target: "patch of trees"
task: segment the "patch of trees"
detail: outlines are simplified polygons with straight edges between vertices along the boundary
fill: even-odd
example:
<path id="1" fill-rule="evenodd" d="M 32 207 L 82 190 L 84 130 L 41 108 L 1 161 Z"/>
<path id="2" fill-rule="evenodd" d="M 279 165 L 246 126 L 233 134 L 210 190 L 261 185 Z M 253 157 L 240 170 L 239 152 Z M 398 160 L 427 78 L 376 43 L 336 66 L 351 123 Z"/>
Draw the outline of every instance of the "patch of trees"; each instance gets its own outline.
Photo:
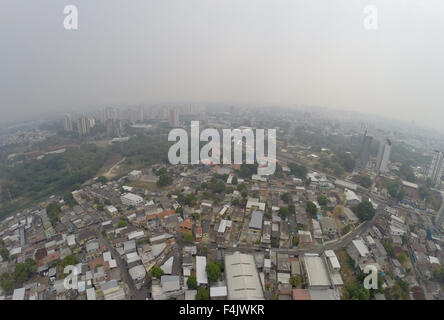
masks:
<path id="1" fill-rule="evenodd" d="M 12 274 L 8 273 L 2 273 L 4 274 L 0 275 L 0 285 L 4 291 L 8 294 L 11 294 L 13 290 L 15 287 L 15 282 L 13 277 Z"/>
<path id="2" fill-rule="evenodd" d="M 15 265 L 14 272 L 14 278 L 17 283 L 21 284 L 25 282 L 27 280 L 35 273 L 37 269 L 37 265 L 35 261 L 32 259 L 27 258 L 24 263 L 18 263 Z"/>
<path id="3" fill-rule="evenodd" d="M 444 283 L 444 267 L 440 267 L 436 269 L 433 274 L 433 279 L 442 283 Z"/>
<path id="4" fill-rule="evenodd" d="M 284 193 L 281 195 L 281 199 L 286 203 L 289 204 L 291 202 L 291 198 L 289 193 L 287 192 L 288 193 Z"/>
<path id="5" fill-rule="evenodd" d="M 224 181 L 223 181 L 219 179 L 213 179 L 208 185 L 208 187 L 212 192 L 217 193 L 221 193 L 225 192 L 225 185 Z"/>
<path id="6" fill-rule="evenodd" d="M 214 262 L 209 262 L 208 264 L 207 262 L 206 269 L 207 275 L 209 280 L 214 282 L 218 280 L 220 276 L 221 272 L 221 270 L 220 265 Z"/>
<path id="7" fill-rule="evenodd" d="M 67 256 L 61 261 L 61 265 L 63 269 L 64 268 L 67 266 L 72 265 L 76 265 L 80 262 L 75 254 L 71 254 Z"/>
<path id="8" fill-rule="evenodd" d="M 285 220 L 288 216 L 289 215 L 289 211 L 288 207 L 280 207 L 279 211 L 278 213 L 281 218 Z"/>
<path id="9" fill-rule="evenodd" d="M 345 285 L 345 297 L 343 297 L 347 300 L 369 300 L 370 298 L 370 291 L 363 286 L 362 282 L 358 282 L 356 283 L 350 283 Z"/>
<path id="10" fill-rule="evenodd" d="M 63 197 L 63 199 L 67 205 L 71 208 L 75 206 L 76 204 L 76 203 L 73 197 L 71 192 L 67 192 Z"/>
<path id="11" fill-rule="evenodd" d="M 187 280 L 187 287 L 190 289 L 196 289 L 197 287 L 197 280 L 195 275 L 191 275 Z"/>
<path id="12" fill-rule="evenodd" d="M 0 202 L 8 203 L 12 207 L 15 203 L 10 201 L 9 193 L 13 199 L 40 199 L 52 194 L 62 194 L 68 191 L 74 190 L 79 184 L 83 183 L 94 176 L 105 163 L 108 153 L 106 148 L 100 148 L 94 145 L 86 144 L 78 148 L 68 149 L 65 153 L 47 155 L 41 160 L 32 160 L 17 164 L 13 166 L 3 166 L 0 169 L 0 181 L 4 181 L 7 186 L 7 191 L 0 194 Z M 5 206 L 0 213 L 0 217 L 10 212 L 9 208 Z M 25 201 L 21 201 L 19 205 L 24 206 L 29 204 Z"/>
<path id="13" fill-rule="evenodd" d="M 408 283 L 404 281 L 399 279 L 395 283 L 393 287 L 389 288 L 386 289 L 385 293 L 386 297 L 390 300 L 408 300 L 410 299 L 409 290 L 409 285 Z"/>
<path id="14" fill-rule="evenodd" d="M 58 220 L 59 218 L 59 214 L 61 210 L 60 206 L 55 202 L 53 202 L 49 204 L 46 209 L 48 217 L 49 218 L 52 225 L 54 226 Z"/>
<path id="15" fill-rule="evenodd" d="M 425 199 L 426 204 L 436 210 L 438 210 L 440 206 L 440 200 L 438 200 L 438 199 L 427 185 L 423 185 L 418 188 L 418 192 L 420 196 L 424 201 Z"/>
<path id="16" fill-rule="evenodd" d="M 125 217 L 123 216 L 121 216 L 119 221 L 117 225 L 118 228 L 122 228 L 127 226 L 127 222 Z"/>
<path id="17" fill-rule="evenodd" d="M 197 293 L 195 297 L 196 300 L 210 300 L 210 295 L 209 290 L 204 287 L 200 286 L 197 290 Z"/>
<path id="18" fill-rule="evenodd" d="M 184 233 L 184 241 L 192 243 L 190 242 L 193 242 L 193 235 L 191 231 L 188 231 Z"/>
<path id="19" fill-rule="evenodd" d="M 391 242 L 387 241 L 383 241 L 382 243 L 387 253 L 390 257 L 394 257 L 395 255 L 393 245 L 392 246 Z"/>
<path id="20" fill-rule="evenodd" d="M 173 180 L 173 179 L 169 174 L 165 173 L 163 174 L 161 174 L 158 181 L 157 180 L 157 185 L 158 187 L 162 187 L 167 186 L 172 184 Z"/>
<path id="21" fill-rule="evenodd" d="M 307 201 L 306 205 L 306 209 L 307 213 L 308 213 L 313 217 L 315 218 L 317 214 L 317 208 L 315 204 L 311 201 Z"/>
<path id="22" fill-rule="evenodd" d="M 295 175 L 298 178 L 304 180 L 306 179 L 307 172 L 307 168 L 305 166 L 296 164 L 294 163 L 289 163 L 289 165 L 288 166 L 291 172 L 291 174 Z"/>
<path id="23" fill-rule="evenodd" d="M 317 197 L 317 201 L 320 206 L 326 206 L 328 202 L 328 200 L 324 195 L 320 195 Z"/>
<path id="24" fill-rule="evenodd" d="M 151 274 L 153 278 L 157 278 L 159 279 L 164 273 L 164 271 L 159 267 L 158 266 L 154 266 L 151 271 Z"/>
<path id="25" fill-rule="evenodd" d="M 258 164 L 256 163 L 252 164 L 241 164 L 239 172 L 240 177 L 245 178 L 250 178 L 253 174 L 257 174 L 257 172 Z"/>
<path id="26" fill-rule="evenodd" d="M 359 175 L 354 178 L 354 181 L 360 185 L 365 188 L 369 188 L 371 187 L 373 182 L 371 178 L 369 176 L 365 175 Z"/>
<path id="27" fill-rule="evenodd" d="M 0 248 L 0 256 L 2 257 L 3 261 L 7 261 L 9 257 L 9 251 L 5 248 Z"/>
<path id="28" fill-rule="evenodd" d="M 375 210 L 372 205 L 369 201 L 365 201 L 360 203 L 356 206 L 352 208 L 353 211 L 361 221 L 364 221 L 371 220 L 375 214 Z"/>
<path id="29" fill-rule="evenodd" d="M 388 192 L 391 197 L 396 199 L 399 201 L 401 201 L 404 197 L 405 193 L 402 187 L 402 184 L 400 180 L 398 178 L 397 180 L 388 182 L 386 186 Z"/>
<path id="30" fill-rule="evenodd" d="M 399 170 L 399 174 L 401 177 L 401 178 L 410 182 L 415 182 L 416 180 L 416 178 L 413 170 L 411 166 L 406 163 L 403 163 L 400 168 Z"/>
<path id="31" fill-rule="evenodd" d="M 295 275 L 291 277 L 289 281 L 292 286 L 296 288 L 300 285 L 302 281 L 302 277 L 299 275 Z"/>

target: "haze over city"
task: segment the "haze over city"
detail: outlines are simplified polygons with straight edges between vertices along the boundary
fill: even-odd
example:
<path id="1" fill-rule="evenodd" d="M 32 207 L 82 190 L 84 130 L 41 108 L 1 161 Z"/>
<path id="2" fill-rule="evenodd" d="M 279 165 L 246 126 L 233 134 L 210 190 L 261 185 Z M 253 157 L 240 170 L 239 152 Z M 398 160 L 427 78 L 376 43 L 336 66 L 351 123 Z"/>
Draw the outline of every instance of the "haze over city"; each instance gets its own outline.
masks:
<path id="1" fill-rule="evenodd" d="M 408 121 L 440 129 L 443 116 L 444 95 L 442 88 L 444 45 L 442 39 L 444 24 L 444 2 L 438 0 L 418 1 L 372 1 L 378 10 L 378 30 L 366 30 L 363 26 L 365 1 L 310 1 L 306 0 L 272 1 L 202 1 L 146 1 L 134 0 L 122 7 L 122 1 L 111 0 L 81 1 L 48 1 L 2 0 L 0 4 L 0 71 L 0 100 L 1 122 L 24 119 L 44 113 L 87 110 L 92 107 L 154 103 L 184 102 L 188 103 L 209 102 L 236 104 L 305 104 L 370 113 Z M 79 30 L 66 31 L 63 26 L 63 7 L 69 4 L 77 6 L 79 13 Z"/>

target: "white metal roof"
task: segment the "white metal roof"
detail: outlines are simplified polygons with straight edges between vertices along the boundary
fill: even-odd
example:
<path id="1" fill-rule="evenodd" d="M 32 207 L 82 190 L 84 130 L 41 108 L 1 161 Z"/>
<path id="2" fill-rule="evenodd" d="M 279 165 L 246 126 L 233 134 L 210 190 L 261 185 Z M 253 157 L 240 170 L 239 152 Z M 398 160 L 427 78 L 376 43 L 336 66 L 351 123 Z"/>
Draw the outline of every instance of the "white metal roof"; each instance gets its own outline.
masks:
<path id="1" fill-rule="evenodd" d="M 128 239 L 130 240 L 135 239 L 141 237 L 143 237 L 145 235 L 143 231 L 135 231 L 128 234 Z"/>
<path id="2" fill-rule="evenodd" d="M 243 254 L 239 252 L 236 252 L 231 255 L 225 255 L 225 271 L 227 280 L 228 294 L 228 298 L 231 300 L 262 300 L 264 297 L 262 288 L 257 271 L 253 255 Z"/>
<path id="3" fill-rule="evenodd" d="M 174 256 L 171 256 L 161 267 L 165 274 L 171 274 L 172 272 L 173 264 L 174 260 Z"/>
<path id="4" fill-rule="evenodd" d="M 208 282 L 208 280 L 206 270 L 206 263 L 207 265 L 206 257 L 204 256 L 196 256 L 196 276 L 198 284 L 207 284 Z"/>
<path id="5" fill-rule="evenodd" d="M 23 287 L 24 288 L 19 288 L 14 290 L 12 300 L 24 300 L 25 294 L 26 289 Z"/>
<path id="6" fill-rule="evenodd" d="M 369 253 L 369 251 L 367 247 L 362 240 L 353 240 L 352 243 L 353 243 L 355 247 L 358 251 L 360 255 L 360 256 L 364 257 L 368 255 Z"/>
<path id="7" fill-rule="evenodd" d="M 94 288 L 90 288 L 86 290 L 87 298 L 87 300 L 96 300 L 96 295 L 95 290 Z"/>
<path id="8" fill-rule="evenodd" d="M 311 256 L 305 255 L 304 258 L 305 265 L 306 267 L 309 286 L 330 286 L 330 282 L 328 272 L 324 263 L 321 257 L 317 256 Z"/>
<path id="9" fill-rule="evenodd" d="M 227 295 L 227 287 L 225 286 L 220 286 L 216 287 L 211 287 L 210 290 L 210 297 L 226 297 Z"/>

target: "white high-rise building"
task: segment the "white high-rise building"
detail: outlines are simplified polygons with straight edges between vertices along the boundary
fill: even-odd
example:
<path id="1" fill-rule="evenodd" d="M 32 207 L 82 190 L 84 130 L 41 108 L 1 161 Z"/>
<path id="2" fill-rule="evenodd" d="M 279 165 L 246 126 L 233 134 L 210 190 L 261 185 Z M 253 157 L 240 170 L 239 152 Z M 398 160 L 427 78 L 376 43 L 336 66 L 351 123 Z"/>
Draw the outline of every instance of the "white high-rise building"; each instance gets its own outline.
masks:
<path id="1" fill-rule="evenodd" d="M 380 142 L 379 150 L 378 152 L 376 164 L 376 169 L 377 169 L 379 173 L 386 173 L 388 170 L 388 165 L 390 158 L 390 156 L 392 145 L 391 141 L 388 139 L 385 140 Z"/>
<path id="2" fill-rule="evenodd" d="M 77 129 L 80 136 L 83 136 L 89 134 L 91 127 L 89 118 L 85 116 L 83 116 L 77 120 Z"/>
<path id="3" fill-rule="evenodd" d="M 64 130 L 67 131 L 71 131 L 69 132 L 73 131 L 73 125 L 72 120 L 70 116 L 71 115 L 66 115 L 64 119 Z"/>
<path id="4" fill-rule="evenodd" d="M 432 183 L 435 184 L 439 183 L 443 174 L 444 166 L 444 153 L 440 151 L 436 150 L 435 150 L 433 154 L 431 163 L 428 169 L 427 170 L 427 177 L 431 179 Z"/>
<path id="5" fill-rule="evenodd" d="M 169 123 L 170 127 L 178 127 L 179 125 L 179 111 L 176 109 L 178 108 L 170 108 L 169 111 Z"/>

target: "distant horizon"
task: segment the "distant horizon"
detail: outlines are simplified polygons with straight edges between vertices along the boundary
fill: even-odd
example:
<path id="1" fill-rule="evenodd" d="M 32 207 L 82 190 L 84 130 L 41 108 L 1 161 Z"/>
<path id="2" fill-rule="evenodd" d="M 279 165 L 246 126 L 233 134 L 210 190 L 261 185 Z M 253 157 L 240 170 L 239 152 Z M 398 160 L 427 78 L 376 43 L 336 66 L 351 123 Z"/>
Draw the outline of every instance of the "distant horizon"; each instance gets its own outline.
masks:
<path id="1" fill-rule="evenodd" d="M 27 123 L 35 121 L 54 121 L 61 118 L 66 114 L 77 115 L 85 114 L 85 115 L 94 113 L 109 107 L 120 109 L 133 108 L 141 107 L 146 108 L 165 105 L 165 109 L 171 106 L 202 105 L 211 107 L 215 105 L 236 106 L 244 108 L 248 107 L 269 108 L 275 107 L 293 110 L 295 111 L 304 108 L 317 108 L 326 109 L 330 112 L 346 113 L 350 113 L 358 118 L 368 116 L 372 117 L 369 121 L 365 122 L 365 119 L 362 119 L 363 123 L 369 123 L 375 121 L 385 121 L 383 122 L 396 121 L 397 125 L 403 124 L 417 127 L 423 130 L 436 132 L 443 135 L 444 139 L 444 128 L 438 128 L 426 126 L 413 120 L 398 119 L 387 115 L 382 115 L 368 111 L 341 109 L 317 105 L 294 104 L 258 103 L 216 102 L 163 102 L 141 103 L 122 105 L 113 104 L 91 107 L 86 106 L 79 110 L 68 110 L 50 111 L 38 114 L 31 114 L 26 118 L 8 120 L 0 119 L 0 126 L 5 125 L 16 125 L 22 123 Z M 46 118 L 52 114 L 55 115 L 52 119 Z"/>
<path id="2" fill-rule="evenodd" d="M 273 105 L 317 105 L 335 109 L 387 117 L 442 131 L 444 96 L 441 83 L 444 69 L 444 46 L 441 40 L 444 27 L 444 2 L 439 0 L 420 2 L 413 0 L 373 1 L 371 6 L 377 10 L 377 29 L 365 28 L 367 1 L 332 0 L 321 3 L 307 0 L 261 0 L 187 1 L 133 0 L 129 6 L 117 0 L 78 0 L 66 1 L 42 0 L 35 2 L 20 0 L 3 0 L 0 15 L 0 37 L 2 41 L 2 58 L 0 62 L 0 109 L 3 123 L 10 120 L 19 121 L 26 115 L 30 118 L 76 108 L 85 109 L 105 105 L 134 105 L 144 101 L 218 101 L 222 103 Z M 79 30 L 66 30 L 64 26 L 64 6 L 69 4 L 78 7 Z"/>

